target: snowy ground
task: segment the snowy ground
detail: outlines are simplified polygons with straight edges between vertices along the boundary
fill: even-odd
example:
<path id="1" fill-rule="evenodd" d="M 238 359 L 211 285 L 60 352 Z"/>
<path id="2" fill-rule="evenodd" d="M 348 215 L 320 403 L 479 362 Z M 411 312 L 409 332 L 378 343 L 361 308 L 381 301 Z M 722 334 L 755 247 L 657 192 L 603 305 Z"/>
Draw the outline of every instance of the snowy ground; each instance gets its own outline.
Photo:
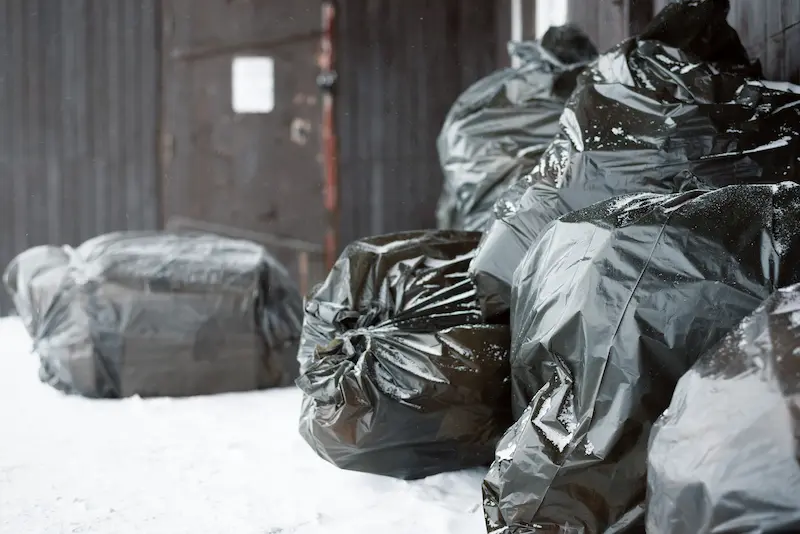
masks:
<path id="1" fill-rule="evenodd" d="M 295 431 L 300 396 L 295 389 L 177 400 L 166 399 L 110 401 L 94 401 L 61 395 L 38 381 L 36 358 L 29 354 L 30 342 L 19 322 L 13 319 L 0 319 L 0 534 L 312 534 L 484 533 L 480 503 L 481 472 L 451 473 L 412 483 L 335 469 L 315 456 Z"/>

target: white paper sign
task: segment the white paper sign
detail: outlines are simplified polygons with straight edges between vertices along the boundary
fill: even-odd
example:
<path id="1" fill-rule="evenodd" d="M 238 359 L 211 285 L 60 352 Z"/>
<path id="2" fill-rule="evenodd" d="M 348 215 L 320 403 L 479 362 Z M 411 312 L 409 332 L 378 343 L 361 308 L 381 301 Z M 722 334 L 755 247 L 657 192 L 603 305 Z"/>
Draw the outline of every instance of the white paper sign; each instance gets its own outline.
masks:
<path id="1" fill-rule="evenodd" d="M 274 60 L 270 57 L 234 57 L 232 64 L 232 108 L 235 113 L 269 113 L 274 110 L 275 100 L 274 75 Z"/>

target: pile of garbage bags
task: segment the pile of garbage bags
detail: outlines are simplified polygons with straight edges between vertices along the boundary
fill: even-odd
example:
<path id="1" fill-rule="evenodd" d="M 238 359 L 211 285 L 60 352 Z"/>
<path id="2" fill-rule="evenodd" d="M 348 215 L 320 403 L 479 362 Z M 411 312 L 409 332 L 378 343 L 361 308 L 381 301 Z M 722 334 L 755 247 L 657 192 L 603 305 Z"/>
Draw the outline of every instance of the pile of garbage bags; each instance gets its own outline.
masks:
<path id="1" fill-rule="evenodd" d="M 107 234 L 88 241 L 76 248 L 45 246 L 24 251 L 8 265 L 3 279 L 19 314 L 34 341 L 34 350 L 41 360 L 40 373 L 42 380 L 65 392 L 92 397 L 163 396 L 184 396 L 249 390 L 288 385 L 297 377 L 299 367 L 295 357 L 302 323 L 302 300 L 286 271 L 260 245 L 206 234 L 132 233 Z"/>
<path id="2" fill-rule="evenodd" d="M 364 239 L 347 246 L 326 280 L 305 299 L 305 319 L 299 356 L 302 368 L 297 384 L 304 394 L 299 432 L 322 458 L 342 468 L 411 479 L 463 468 L 490 464 L 496 442 L 511 423 L 509 390 L 508 325 L 484 324 L 467 270 L 481 234 L 444 230 L 395 234 Z"/>
<path id="3" fill-rule="evenodd" d="M 569 525 L 576 532 L 616 532 L 642 512 L 645 499 L 647 445 L 651 427 L 670 402 L 677 380 L 710 348 L 779 287 L 800 282 L 800 186 L 792 181 L 774 185 L 744 185 L 667 194 L 642 193 L 619 197 L 564 216 L 548 227 L 517 269 L 514 281 L 511 360 L 512 404 L 517 423 L 498 445 L 496 460 L 484 484 L 485 509 L 492 529 L 503 527 L 529 528 L 533 524 L 556 529 Z"/>
<path id="4" fill-rule="evenodd" d="M 521 61 L 522 67 L 500 70 L 472 85 L 457 99 L 447 116 L 437 142 L 439 157 L 445 178 L 437 212 L 438 227 L 443 229 L 484 230 L 494 205 L 505 190 L 531 171 L 558 130 L 558 122 L 567 99 L 574 89 L 577 76 L 589 62 L 597 57 L 597 50 L 586 35 L 577 28 L 570 25 L 550 28 L 539 42 L 514 42 L 509 44 L 509 55 Z"/>
<path id="5" fill-rule="evenodd" d="M 760 65 L 751 64 L 734 30 L 726 24 L 727 2 L 707 0 L 699 2 L 682 1 L 670 4 L 639 36 L 625 41 L 591 63 L 581 75 L 560 119 L 560 130 L 530 175 L 503 196 L 471 269 L 487 317 L 507 315 L 510 304 L 513 272 L 549 222 L 567 213 L 622 194 L 639 192 L 674 193 L 687 185 L 674 179 L 682 171 L 692 171 L 709 186 L 799 179 L 796 154 L 800 146 L 800 132 L 797 127 L 800 98 L 796 87 L 760 82 Z"/>
<path id="6" fill-rule="evenodd" d="M 761 382 L 753 395 L 771 387 L 772 423 L 781 427 L 755 440 L 752 460 L 741 452 L 749 418 L 707 437 L 700 430 L 702 408 L 690 409 L 688 387 L 697 383 L 698 368 L 715 369 L 735 354 L 778 353 L 753 327 L 716 345 L 775 292 L 800 282 L 800 196 L 797 155 L 800 148 L 800 87 L 763 81 L 759 64 L 749 59 L 735 31 L 727 24 L 727 0 L 679 0 L 668 5 L 643 32 L 587 63 L 594 49 L 580 32 L 569 34 L 583 44 L 567 61 L 543 44 L 525 43 L 510 49 L 529 61 L 520 68 L 501 71 L 470 88 L 452 108 L 438 142 L 446 178 L 439 211 L 439 227 L 460 229 L 389 235 L 360 240 L 347 248 L 325 282 L 306 298 L 298 384 L 304 395 L 299 432 L 320 456 L 340 467 L 410 479 L 486 462 L 486 451 L 494 446 L 494 460 L 482 486 L 487 532 L 589 534 L 633 532 L 738 532 L 737 527 L 793 529 L 800 510 L 797 491 L 793 409 L 785 407 L 790 389 L 775 387 L 777 363 L 766 356 L 729 364 L 733 376 Z M 767 440 L 780 440 L 781 477 L 761 486 L 744 475 L 766 470 Z M 743 465 L 729 481 L 723 465 L 712 462 L 696 471 L 711 443 L 730 448 L 718 461 L 739 461 Z M 720 412 L 732 419 L 737 405 L 717 397 Z M 680 423 L 696 433 L 679 449 Z M 784 298 L 780 316 L 793 317 Z M 707 396 L 718 394 L 709 380 Z"/>
<path id="7" fill-rule="evenodd" d="M 768 534 L 800 532 L 800 465 L 797 457 L 800 442 L 800 286 L 790 286 L 779 290 L 698 361 L 679 381 L 671 403 L 651 431 L 648 459 L 648 488 L 647 531 L 666 534 L 692 533 L 753 532 Z"/>
<path id="8" fill-rule="evenodd" d="M 121 233 L 98 237 L 76 248 L 38 247 L 23 253 L 8 266 L 4 279 L 41 359 L 42 378 L 61 390 L 97 397 L 198 394 L 266 388 L 295 382 L 302 394 L 299 434 L 322 459 L 345 469 L 409 479 L 465 468 L 491 465 L 482 486 L 485 523 L 490 534 L 562 534 L 800 532 L 800 441 L 800 86 L 766 81 L 727 21 L 729 0 L 674 0 L 640 34 L 599 55 L 585 34 L 570 26 L 552 28 L 541 41 L 510 45 L 523 66 L 498 72 L 470 87 L 453 105 L 437 142 L 445 180 L 437 214 L 439 229 L 362 238 L 346 247 L 326 278 L 302 300 L 283 268 L 259 245 L 203 234 Z"/>
<path id="9" fill-rule="evenodd" d="M 800 87 L 763 80 L 759 63 L 751 61 L 728 19 L 728 0 L 678 0 L 668 5 L 639 36 L 626 40 L 586 65 L 584 55 L 567 68 L 572 89 L 546 148 L 525 120 L 546 109 L 509 98 L 527 68 L 539 72 L 547 47 L 529 43 L 511 51 L 532 50 L 539 64 L 500 72 L 472 87 L 454 104 L 438 142 L 445 179 L 438 226 L 484 230 L 470 268 L 484 322 L 511 325 L 510 360 L 511 409 L 516 420 L 499 442 L 482 490 L 487 531 L 494 533 L 559 532 L 563 533 L 788 531 L 795 529 L 800 513 L 797 491 L 793 393 L 774 369 L 791 370 L 790 335 L 778 365 L 762 310 L 759 332 L 741 326 L 719 347 L 718 343 L 761 305 L 781 307 L 781 317 L 791 317 L 783 288 L 800 282 L 800 158 Z M 731 381 L 745 376 L 760 383 L 742 402 L 772 388 L 770 423 L 779 427 L 746 444 L 748 425 L 764 424 L 761 408 L 750 408 L 753 417 L 725 427 L 741 403 L 727 403 L 714 385 L 721 365 L 730 366 Z M 701 430 L 703 407 L 699 395 L 719 403 L 719 430 L 708 437 Z M 783 467 L 773 484 L 752 480 L 753 473 L 769 473 L 767 451 L 775 440 Z M 706 460 L 709 447 L 721 448 L 719 463 Z M 727 461 L 742 467 L 726 472 Z M 696 409 L 688 406 L 696 390 Z"/>

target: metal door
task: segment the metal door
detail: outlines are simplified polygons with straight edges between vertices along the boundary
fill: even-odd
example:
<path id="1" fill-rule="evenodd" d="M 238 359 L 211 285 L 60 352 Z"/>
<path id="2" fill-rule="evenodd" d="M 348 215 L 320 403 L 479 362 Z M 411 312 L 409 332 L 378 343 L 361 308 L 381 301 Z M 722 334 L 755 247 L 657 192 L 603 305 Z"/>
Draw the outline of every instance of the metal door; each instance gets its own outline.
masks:
<path id="1" fill-rule="evenodd" d="M 265 0 L 166 0 L 162 1 L 163 85 L 161 152 L 164 220 L 195 220 L 205 227 L 223 228 L 225 233 L 240 233 L 263 242 L 285 264 L 304 288 L 323 275 L 322 245 L 327 223 L 324 207 L 320 140 L 320 99 L 316 83 L 321 26 L 320 0 L 269 1 Z"/>

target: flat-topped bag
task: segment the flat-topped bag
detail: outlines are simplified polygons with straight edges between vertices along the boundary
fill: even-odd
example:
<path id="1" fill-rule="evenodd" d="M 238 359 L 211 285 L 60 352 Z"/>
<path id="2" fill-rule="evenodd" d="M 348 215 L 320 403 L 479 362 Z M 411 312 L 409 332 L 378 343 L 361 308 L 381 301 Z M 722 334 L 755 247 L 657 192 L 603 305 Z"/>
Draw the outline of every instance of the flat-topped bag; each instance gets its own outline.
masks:
<path id="1" fill-rule="evenodd" d="M 249 390 L 288 385 L 297 377 L 298 367 L 295 356 L 302 317 L 302 300 L 285 270 L 260 245 L 211 235 L 123 232 L 96 237 L 77 248 L 37 247 L 18 256 L 7 268 L 4 280 L 34 341 L 34 349 L 41 361 L 41 379 L 62 391 L 93 397 L 160 396 L 184 396 Z"/>

